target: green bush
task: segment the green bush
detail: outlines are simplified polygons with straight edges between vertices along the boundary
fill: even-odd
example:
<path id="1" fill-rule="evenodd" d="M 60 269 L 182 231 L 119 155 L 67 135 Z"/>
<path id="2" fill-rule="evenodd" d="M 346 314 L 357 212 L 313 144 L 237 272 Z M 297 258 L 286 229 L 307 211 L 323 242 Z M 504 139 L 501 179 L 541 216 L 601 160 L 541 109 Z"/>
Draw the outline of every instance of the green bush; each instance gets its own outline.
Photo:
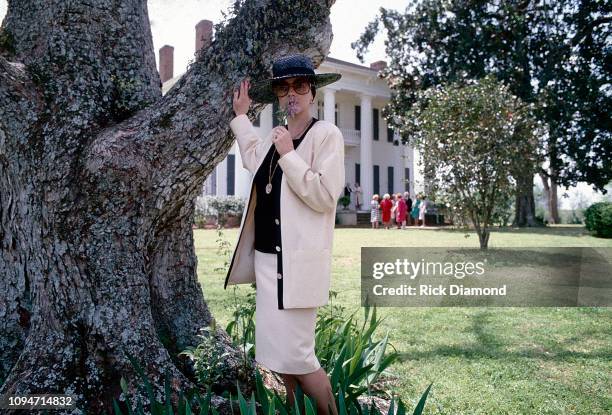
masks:
<path id="1" fill-rule="evenodd" d="M 197 335 L 202 341 L 195 347 L 190 347 L 178 354 L 188 356 L 194 363 L 196 376 L 198 380 L 199 385 L 205 387 L 212 387 L 217 381 L 221 379 L 226 368 L 225 361 L 229 353 L 224 350 L 222 342 L 217 332 L 216 327 L 215 319 L 213 318 L 210 326 L 201 328 L 202 334 Z"/>
<path id="2" fill-rule="evenodd" d="M 247 355 L 254 360 L 255 356 L 255 320 L 256 298 L 256 292 L 252 291 L 247 294 L 246 301 L 241 302 L 235 301 L 235 306 L 233 314 L 233 319 L 227 326 L 225 330 L 232 339 L 235 346 L 239 348 Z M 251 286 L 254 288 L 256 284 L 252 283 Z M 234 292 L 234 298 L 236 301 L 237 297 Z M 233 290 L 236 290 L 235 285 Z"/>
<path id="3" fill-rule="evenodd" d="M 608 202 L 599 202 L 593 204 L 586 209 L 584 213 L 586 229 L 594 233 L 595 237 L 612 238 L 612 203 Z"/>
<path id="4" fill-rule="evenodd" d="M 350 201 L 351 201 L 349 196 L 342 196 L 339 200 L 340 204 L 342 205 L 344 209 L 346 209 L 350 203 Z"/>
<path id="5" fill-rule="evenodd" d="M 332 389 L 339 401 L 341 395 L 347 408 L 359 408 L 358 398 L 365 394 L 371 396 L 378 391 L 374 386 L 382 375 L 387 374 L 388 367 L 400 357 L 395 350 L 387 354 L 388 338 L 387 332 L 381 340 L 374 340 L 374 334 L 383 319 L 377 319 L 375 306 L 370 316 L 370 306 L 364 307 L 364 320 L 361 326 L 355 321 L 355 314 L 362 308 L 357 309 L 347 317 L 343 308 L 336 305 L 332 301 L 324 307 L 317 321 L 315 333 L 316 354 L 323 368 L 329 375 Z M 337 295 L 336 291 L 331 291 L 332 298 Z"/>

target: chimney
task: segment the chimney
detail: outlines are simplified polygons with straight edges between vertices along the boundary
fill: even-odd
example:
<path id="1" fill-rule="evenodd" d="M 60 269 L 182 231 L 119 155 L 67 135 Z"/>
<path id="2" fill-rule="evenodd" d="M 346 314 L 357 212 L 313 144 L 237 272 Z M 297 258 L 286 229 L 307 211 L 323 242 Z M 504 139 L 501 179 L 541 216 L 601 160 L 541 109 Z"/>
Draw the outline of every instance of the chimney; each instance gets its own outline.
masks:
<path id="1" fill-rule="evenodd" d="M 386 61 L 382 60 L 380 60 L 370 64 L 370 68 L 375 70 L 378 71 L 382 70 L 382 69 L 386 68 L 387 64 Z"/>
<path id="2" fill-rule="evenodd" d="M 196 51 L 196 55 L 202 47 L 208 47 L 212 41 L 212 37 L 213 25 L 212 21 L 208 20 L 202 20 L 195 26 L 196 30 L 195 53 Z"/>
<path id="3" fill-rule="evenodd" d="M 159 69 L 160 79 L 162 84 L 173 77 L 173 52 L 174 48 L 169 45 L 165 45 L 159 49 Z"/>

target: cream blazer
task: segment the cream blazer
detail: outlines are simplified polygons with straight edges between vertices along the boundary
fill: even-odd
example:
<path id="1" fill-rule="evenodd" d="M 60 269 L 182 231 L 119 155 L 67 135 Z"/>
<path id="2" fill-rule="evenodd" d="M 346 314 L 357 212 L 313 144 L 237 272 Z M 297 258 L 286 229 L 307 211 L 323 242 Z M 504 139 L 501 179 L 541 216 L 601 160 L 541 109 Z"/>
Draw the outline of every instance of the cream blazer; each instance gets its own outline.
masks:
<path id="1" fill-rule="evenodd" d="M 280 158 L 278 163 L 283 172 L 281 183 L 280 214 L 281 246 L 277 248 L 279 272 L 277 276 L 278 309 L 315 307 L 327 305 L 331 278 L 332 248 L 337 203 L 345 183 L 344 150 L 344 139 L 338 127 L 331 122 L 318 120 L 307 132 L 300 145 Z M 236 137 L 244 167 L 252 173 L 249 198 L 241 222 L 238 238 L 225 281 L 224 289 L 229 285 L 255 283 L 254 260 L 254 210 L 257 198 L 254 183 L 254 176 L 272 145 L 271 132 L 264 138 L 259 137 L 248 117 L 243 114 L 231 120 L 230 127 Z"/>

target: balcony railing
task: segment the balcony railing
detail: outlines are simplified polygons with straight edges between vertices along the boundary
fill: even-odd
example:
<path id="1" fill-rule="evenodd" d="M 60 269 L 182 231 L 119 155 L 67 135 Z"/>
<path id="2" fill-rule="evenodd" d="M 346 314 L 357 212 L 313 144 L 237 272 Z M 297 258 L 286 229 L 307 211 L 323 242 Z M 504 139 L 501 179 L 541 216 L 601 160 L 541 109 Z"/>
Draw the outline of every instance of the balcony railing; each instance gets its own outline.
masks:
<path id="1" fill-rule="evenodd" d="M 346 145 L 351 146 L 356 146 L 360 145 L 361 138 L 360 137 L 360 132 L 359 130 L 344 128 L 339 128 L 341 131 L 344 138 L 344 141 Z"/>

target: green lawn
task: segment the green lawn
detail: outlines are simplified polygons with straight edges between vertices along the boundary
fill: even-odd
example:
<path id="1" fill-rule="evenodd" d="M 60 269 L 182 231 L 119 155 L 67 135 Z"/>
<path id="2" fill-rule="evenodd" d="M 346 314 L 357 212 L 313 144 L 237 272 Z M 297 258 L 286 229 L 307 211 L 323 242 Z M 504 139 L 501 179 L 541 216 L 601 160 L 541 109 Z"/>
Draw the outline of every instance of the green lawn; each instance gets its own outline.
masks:
<path id="1" fill-rule="evenodd" d="M 434 382 L 424 414 L 611 414 L 612 407 L 612 308 L 449 308 L 378 308 L 379 315 L 384 316 L 383 329 L 389 331 L 391 344 L 400 352 L 401 360 L 391 368 L 399 377 L 397 391 L 411 410 L 429 383 Z M 339 292 L 337 299 L 350 311 L 360 307 L 360 247 L 365 246 L 403 246 L 478 247 L 478 239 L 475 233 L 466 238 L 463 231 L 433 229 L 383 230 L 341 228 L 335 232 L 332 289 Z M 226 268 L 215 271 L 214 267 L 222 267 L 225 259 L 217 253 L 217 233 L 212 230 L 195 230 L 196 250 L 199 262 L 198 272 L 205 296 L 213 314 L 224 328 L 229 321 L 235 299 L 233 286 L 223 290 Z M 543 247 L 586 246 L 612 247 L 612 240 L 593 238 L 580 226 L 561 226 L 535 230 L 531 229 L 494 231 L 489 242 L 490 247 L 539 246 Z M 237 237 L 237 229 L 224 230 L 224 236 L 232 249 Z M 236 290 L 239 298 L 253 288 L 242 284 Z"/>

